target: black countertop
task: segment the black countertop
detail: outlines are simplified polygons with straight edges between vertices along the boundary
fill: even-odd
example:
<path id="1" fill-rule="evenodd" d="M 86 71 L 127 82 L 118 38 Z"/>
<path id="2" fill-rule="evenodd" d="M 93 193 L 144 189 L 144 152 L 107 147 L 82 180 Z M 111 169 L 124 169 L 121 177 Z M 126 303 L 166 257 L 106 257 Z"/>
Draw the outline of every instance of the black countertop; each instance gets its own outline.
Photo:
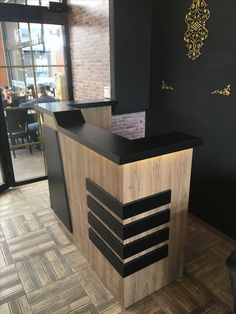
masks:
<path id="1" fill-rule="evenodd" d="M 66 112 L 54 112 L 54 115 L 59 131 L 78 142 L 84 145 L 117 164 L 121 165 L 162 155 L 171 153 L 201 145 L 202 141 L 200 138 L 186 134 L 177 132 L 138 139 L 130 140 L 85 122 L 81 111 L 68 111 Z"/>
<path id="2" fill-rule="evenodd" d="M 47 114 L 52 115 L 56 112 L 60 112 L 73 111 L 88 108 L 109 106 L 114 107 L 117 103 L 117 101 L 110 99 L 106 98 L 104 99 L 89 100 L 81 101 L 69 101 L 55 102 L 43 103 L 39 103 L 35 105 L 34 106 L 36 110 Z"/>
<path id="3" fill-rule="evenodd" d="M 50 103 L 42 103 L 33 106 L 36 110 L 53 116 L 57 125 L 59 131 L 78 142 L 84 145 L 117 164 L 121 165 L 158 156 L 175 152 L 195 147 L 202 144 L 202 140 L 198 137 L 178 132 L 174 132 L 167 134 L 159 135 L 132 140 L 120 136 L 85 122 L 80 109 L 115 105 L 117 102 L 109 99 L 98 99 L 100 100 L 82 101 L 78 102 L 74 101 L 70 101 Z"/>

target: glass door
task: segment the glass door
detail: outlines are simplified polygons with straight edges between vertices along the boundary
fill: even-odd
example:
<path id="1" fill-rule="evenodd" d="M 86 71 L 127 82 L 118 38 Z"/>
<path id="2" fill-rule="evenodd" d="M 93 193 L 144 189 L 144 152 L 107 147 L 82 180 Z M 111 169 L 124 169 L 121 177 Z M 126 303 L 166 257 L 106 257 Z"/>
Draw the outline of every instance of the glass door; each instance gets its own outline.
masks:
<path id="1" fill-rule="evenodd" d="M 0 81 L 1 95 L 3 103 L 4 116 L 7 128 L 7 134 L 11 155 L 11 161 L 13 166 L 15 182 L 23 182 L 46 176 L 45 160 L 41 132 L 41 118 L 34 110 L 33 105 L 37 103 L 54 102 L 68 100 L 67 74 L 68 66 L 66 61 L 64 27 L 59 25 L 32 23 L 10 22 L 0 22 Z M 4 175 L 0 173 L 0 179 L 4 181 Z"/>

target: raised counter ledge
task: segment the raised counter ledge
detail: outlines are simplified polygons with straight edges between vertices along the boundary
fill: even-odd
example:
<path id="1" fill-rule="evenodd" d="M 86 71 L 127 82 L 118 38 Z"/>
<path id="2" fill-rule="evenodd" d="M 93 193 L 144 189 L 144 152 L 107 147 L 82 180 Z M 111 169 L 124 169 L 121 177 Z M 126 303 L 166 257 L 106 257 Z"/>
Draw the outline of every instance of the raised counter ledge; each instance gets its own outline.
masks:
<path id="1" fill-rule="evenodd" d="M 68 111 L 66 112 L 54 112 L 54 117 L 58 127 L 58 130 L 69 137 L 93 150 L 99 154 L 114 162 L 119 165 L 159 156 L 195 147 L 202 144 L 202 140 L 198 137 L 178 132 L 174 132 L 167 134 L 143 138 L 134 140 L 130 140 L 85 122 L 81 112 L 79 111 L 74 112 Z"/>
<path id="2" fill-rule="evenodd" d="M 35 109 L 40 112 L 52 115 L 56 112 L 60 112 L 73 111 L 88 108 L 92 108 L 110 106 L 114 107 L 117 103 L 117 101 L 110 99 L 107 98 L 103 99 L 95 99 L 91 100 L 75 101 L 65 101 L 57 102 L 43 103 L 39 103 L 35 105 Z"/>

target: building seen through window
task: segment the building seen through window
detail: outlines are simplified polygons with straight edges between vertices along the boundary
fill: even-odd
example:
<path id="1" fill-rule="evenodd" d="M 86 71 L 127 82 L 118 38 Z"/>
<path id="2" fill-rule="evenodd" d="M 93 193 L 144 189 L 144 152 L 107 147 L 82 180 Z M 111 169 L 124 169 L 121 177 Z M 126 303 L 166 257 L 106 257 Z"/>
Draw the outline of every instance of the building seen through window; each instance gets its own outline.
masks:
<path id="1" fill-rule="evenodd" d="M 55 99 L 62 101 L 68 99 L 67 84 L 67 65 L 65 55 L 64 31 L 63 26 L 59 25 L 28 23 L 2 22 L 0 32 L 0 88 L 8 87 L 8 91 L 11 95 L 13 101 L 12 105 L 16 106 L 23 102 L 37 97 L 38 92 L 37 88 L 40 84 L 45 86 L 49 95 L 55 97 Z"/>

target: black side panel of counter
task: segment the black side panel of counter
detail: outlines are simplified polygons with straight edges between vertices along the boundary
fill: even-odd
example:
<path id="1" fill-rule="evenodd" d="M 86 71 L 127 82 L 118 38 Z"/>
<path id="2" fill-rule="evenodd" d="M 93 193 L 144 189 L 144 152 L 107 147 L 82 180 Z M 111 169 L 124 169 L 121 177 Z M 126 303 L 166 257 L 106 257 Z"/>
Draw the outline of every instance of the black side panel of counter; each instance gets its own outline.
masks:
<path id="1" fill-rule="evenodd" d="M 48 171 L 48 176 L 50 196 L 51 207 L 62 222 L 67 228 L 71 233 L 73 232 L 70 214 L 68 201 L 63 168 L 62 163 L 57 131 L 44 125 L 43 126 L 43 135 L 45 151 L 47 163 Z"/>

